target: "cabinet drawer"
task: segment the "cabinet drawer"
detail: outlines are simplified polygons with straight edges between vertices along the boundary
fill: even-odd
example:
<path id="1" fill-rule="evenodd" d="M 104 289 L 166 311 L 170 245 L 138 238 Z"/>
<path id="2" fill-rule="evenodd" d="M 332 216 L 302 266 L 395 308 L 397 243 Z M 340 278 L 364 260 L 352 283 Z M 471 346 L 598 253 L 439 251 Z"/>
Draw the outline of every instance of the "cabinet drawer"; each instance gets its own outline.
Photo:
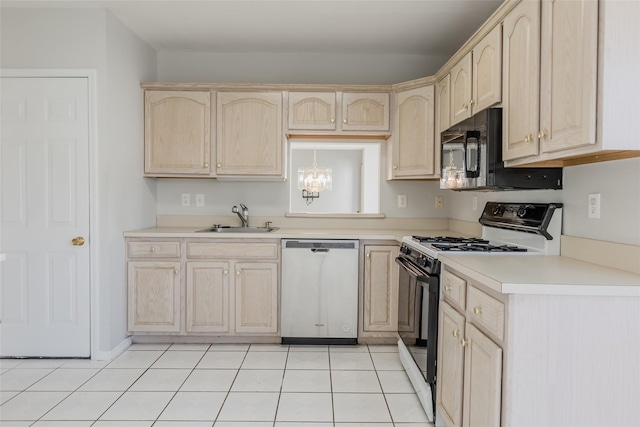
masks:
<path id="1" fill-rule="evenodd" d="M 504 303 L 496 299 L 472 286 L 469 286 L 468 293 L 468 301 L 469 313 L 468 318 L 475 323 L 483 326 L 501 340 L 504 340 L 504 328 L 505 310 Z"/>
<path id="2" fill-rule="evenodd" d="M 180 258 L 181 254 L 181 244 L 177 241 L 147 241 L 143 242 L 137 241 L 131 241 L 127 243 L 128 255 L 131 258 Z"/>
<path id="3" fill-rule="evenodd" d="M 259 243 L 255 242 L 237 243 L 203 242 L 187 242 L 187 257 L 193 259 L 209 258 L 222 259 L 244 259 L 248 258 L 267 259 L 278 259 L 279 244 L 275 243 Z"/>
<path id="4" fill-rule="evenodd" d="M 464 311 L 466 308 L 466 280 L 463 279 L 453 274 L 447 270 L 444 270 L 442 274 L 442 293 L 445 299 L 453 305 L 458 307 Z"/>

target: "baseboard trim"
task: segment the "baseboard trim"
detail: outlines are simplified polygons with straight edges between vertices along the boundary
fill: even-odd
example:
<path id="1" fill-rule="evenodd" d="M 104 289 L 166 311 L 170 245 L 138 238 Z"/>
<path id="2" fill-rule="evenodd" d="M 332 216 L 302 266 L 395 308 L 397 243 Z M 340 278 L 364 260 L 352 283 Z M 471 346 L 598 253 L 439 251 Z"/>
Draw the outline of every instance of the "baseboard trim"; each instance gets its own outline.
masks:
<path id="1" fill-rule="evenodd" d="M 91 360 L 104 360 L 106 361 L 114 359 L 124 352 L 132 343 L 131 337 L 127 337 L 120 343 L 116 347 L 109 351 L 99 351 L 92 355 Z"/>

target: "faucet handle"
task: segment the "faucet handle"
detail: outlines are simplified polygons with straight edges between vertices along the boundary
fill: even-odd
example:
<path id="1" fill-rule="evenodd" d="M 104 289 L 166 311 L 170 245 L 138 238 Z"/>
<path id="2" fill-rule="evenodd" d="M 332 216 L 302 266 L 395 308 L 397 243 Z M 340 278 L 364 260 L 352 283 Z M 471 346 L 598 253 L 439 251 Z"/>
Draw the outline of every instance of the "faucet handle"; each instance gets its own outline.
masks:
<path id="1" fill-rule="evenodd" d="M 265 224 L 265 228 L 267 229 L 271 229 L 271 227 L 272 221 L 266 221 Z"/>
<path id="2" fill-rule="evenodd" d="M 247 206 L 242 203 L 239 204 L 242 210 L 244 211 L 248 211 L 248 210 Z"/>

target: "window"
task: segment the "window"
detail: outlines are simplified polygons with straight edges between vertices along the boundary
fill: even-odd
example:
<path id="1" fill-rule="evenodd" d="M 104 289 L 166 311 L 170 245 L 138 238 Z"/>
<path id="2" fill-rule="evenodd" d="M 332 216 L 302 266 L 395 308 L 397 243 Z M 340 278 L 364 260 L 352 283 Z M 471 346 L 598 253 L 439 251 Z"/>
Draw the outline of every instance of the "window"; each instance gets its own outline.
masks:
<path id="1" fill-rule="evenodd" d="M 380 155 L 381 143 L 377 141 L 340 142 L 321 140 L 299 140 L 290 142 L 290 213 L 351 214 L 379 214 L 380 170 Z M 312 199 L 309 205 L 297 186 L 297 173 L 299 167 L 310 167 L 313 163 L 314 149 L 316 153 L 317 167 L 331 167 L 333 174 L 333 181 L 332 190 L 320 192 L 318 198 Z"/>

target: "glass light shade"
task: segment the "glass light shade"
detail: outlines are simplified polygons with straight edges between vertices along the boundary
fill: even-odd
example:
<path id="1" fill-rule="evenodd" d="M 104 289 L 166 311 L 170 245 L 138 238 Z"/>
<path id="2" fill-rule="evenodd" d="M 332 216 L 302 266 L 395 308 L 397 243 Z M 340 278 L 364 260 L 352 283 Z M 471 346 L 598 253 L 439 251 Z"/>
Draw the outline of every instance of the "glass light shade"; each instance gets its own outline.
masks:
<path id="1" fill-rule="evenodd" d="M 319 168 L 314 165 L 313 167 L 301 168 L 298 169 L 298 190 L 305 190 L 309 192 L 313 192 L 330 191 L 332 188 L 332 168 Z"/>

